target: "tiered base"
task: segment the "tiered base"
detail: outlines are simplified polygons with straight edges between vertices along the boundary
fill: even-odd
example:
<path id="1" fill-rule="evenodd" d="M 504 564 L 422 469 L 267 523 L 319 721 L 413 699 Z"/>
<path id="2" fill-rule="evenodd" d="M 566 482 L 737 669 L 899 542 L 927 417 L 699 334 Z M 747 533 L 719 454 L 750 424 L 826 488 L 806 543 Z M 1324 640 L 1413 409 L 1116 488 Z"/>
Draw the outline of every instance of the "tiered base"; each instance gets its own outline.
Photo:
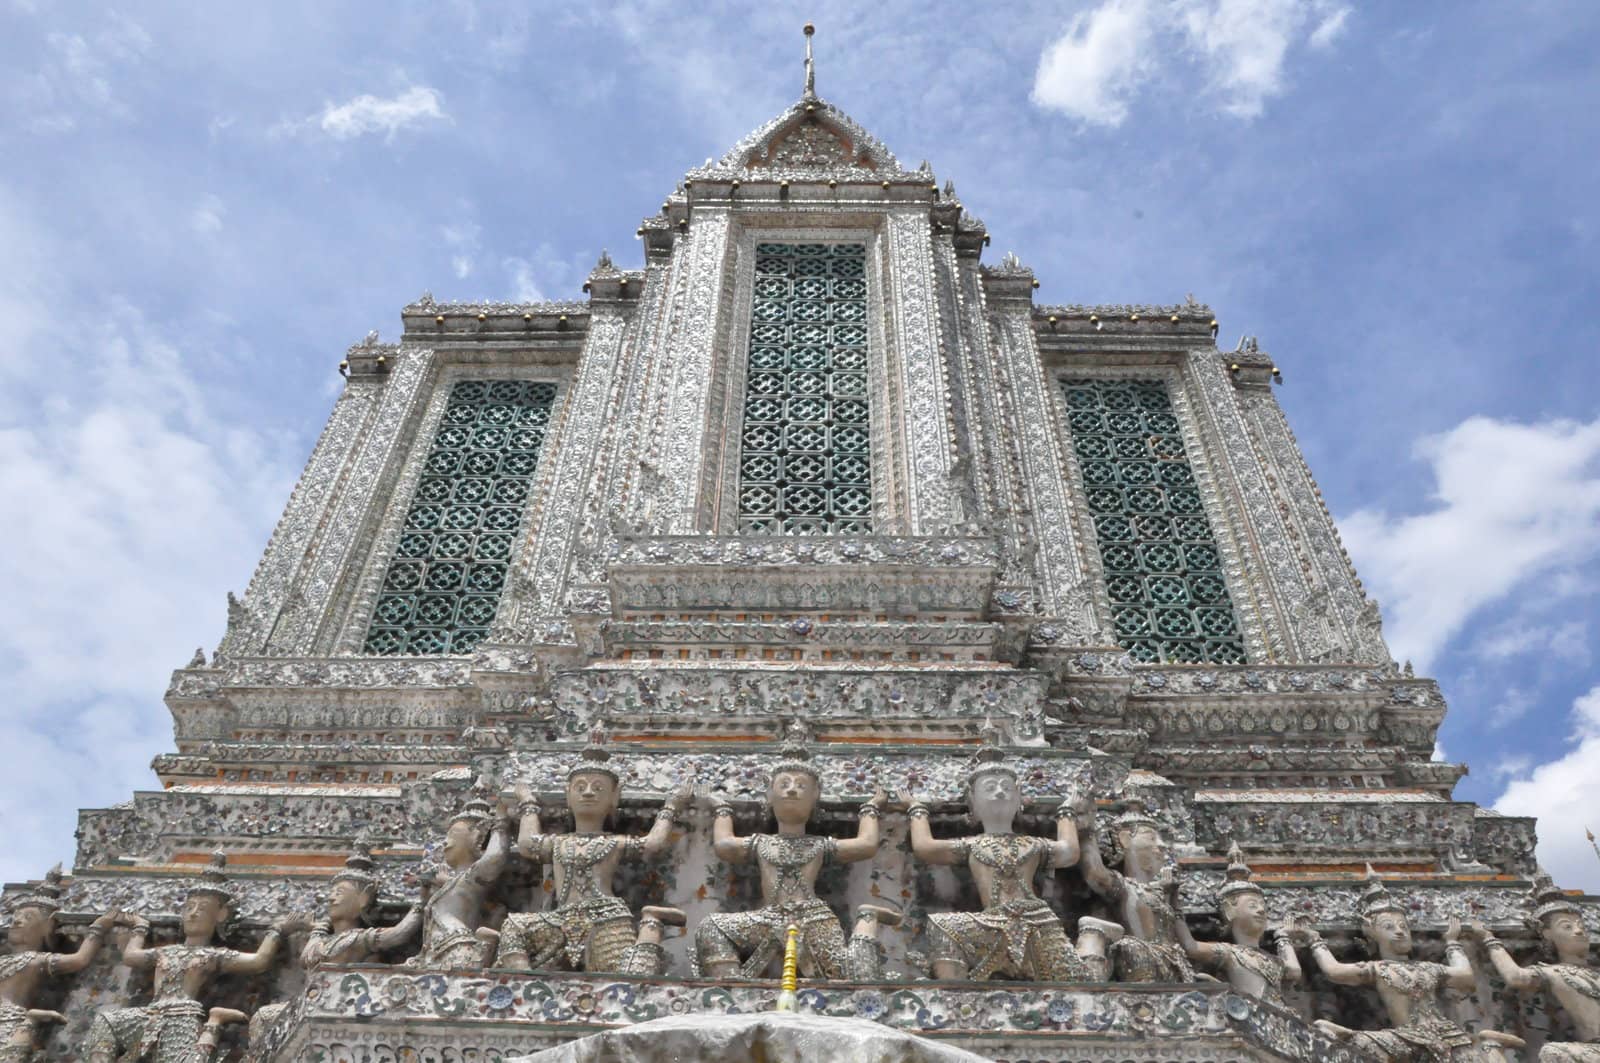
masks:
<path id="1" fill-rule="evenodd" d="M 397 1059 L 491 1063 L 548 1048 L 603 1030 L 673 1016 L 752 1014 L 775 1010 L 778 983 L 498 972 L 454 972 L 362 965 L 323 968 L 309 976 L 304 994 L 253 1057 L 265 1063 L 315 1059 L 323 1063 L 369 1063 Z M 880 984 L 828 983 L 801 986 L 798 1009 L 804 1014 L 866 1020 L 954 1045 L 994 1060 L 1159 1060 L 1163 1061 L 1290 1060 L 1300 1063 L 1359 1063 L 1354 1053 L 1314 1032 L 1297 1014 L 1235 994 L 1224 984 L 1170 985 L 889 982 Z"/>

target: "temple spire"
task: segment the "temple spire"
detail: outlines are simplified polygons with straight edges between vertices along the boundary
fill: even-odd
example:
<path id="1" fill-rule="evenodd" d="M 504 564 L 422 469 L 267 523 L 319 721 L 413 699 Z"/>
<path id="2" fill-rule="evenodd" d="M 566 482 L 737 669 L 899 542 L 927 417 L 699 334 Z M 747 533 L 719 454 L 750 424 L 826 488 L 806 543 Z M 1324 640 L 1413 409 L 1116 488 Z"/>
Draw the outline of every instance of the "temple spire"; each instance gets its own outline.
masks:
<path id="1" fill-rule="evenodd" d="M 803 28 L 805 39 L 805 76 L 803 97 L 808 98 L 815 98 L 815 70 L 812 49 L 812 38 L 815 32 L 815 26 L 808 21 Z"/>

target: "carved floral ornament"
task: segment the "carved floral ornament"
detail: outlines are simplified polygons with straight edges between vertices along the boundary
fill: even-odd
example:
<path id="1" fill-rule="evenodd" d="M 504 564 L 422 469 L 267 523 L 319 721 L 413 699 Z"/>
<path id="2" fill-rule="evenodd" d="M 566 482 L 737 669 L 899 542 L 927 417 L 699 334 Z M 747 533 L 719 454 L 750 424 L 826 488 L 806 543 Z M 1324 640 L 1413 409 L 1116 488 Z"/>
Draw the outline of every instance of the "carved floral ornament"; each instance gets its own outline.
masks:
<path id="1" fill-rule="evenodd" d="M 801 172 L 843 168 L 865 169 L 877 179 L 907 175 L 889 148 L 840 109 L 812 95 L 796 102 L 793 106 L 744 137 L 720 159 L 692 170 L 686 176 L 691 179 L 732 177 L 756 168 Z"/>
<path id="2" fill-rule="evenodd" d="M 856 154 L 849 138 L 820 121 L 809 116 L 770 139 L 761 154 L 751 156 L 746 165 L 750 168 L 775 165 L 804 167 L 857 166 L 868 169 L 874 168 L 871 158 L 866 153 Z"/>

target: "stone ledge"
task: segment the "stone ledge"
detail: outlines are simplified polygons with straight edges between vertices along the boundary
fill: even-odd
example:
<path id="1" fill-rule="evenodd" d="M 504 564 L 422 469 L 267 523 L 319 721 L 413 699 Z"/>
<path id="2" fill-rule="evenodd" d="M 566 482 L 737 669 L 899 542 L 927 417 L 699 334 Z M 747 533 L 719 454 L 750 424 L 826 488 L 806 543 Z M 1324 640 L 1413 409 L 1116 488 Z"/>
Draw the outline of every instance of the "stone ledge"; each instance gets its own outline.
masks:
<path id="1" fill-rule="evenodd" d="M 1169 985 L 886 982 L 801 984 L 800 1010 L 814 1014 L 868 1019 L 911 1033 L 975 1045 L 1022 1038 L 1034 1045 L 1115 1045 L 1121 1059 L 1130 1039 L 1196 1049 L 1200 1058 L 1247 1058 L 1356 1063 L 1357 1055 L 1314 1032 L 1296 1013 L 1234 994 L 1225 984 Z M 263 1061 L 296 1058 L 346 1024 L 369 1035 L 391 1028 L 399 1040 L 447 1024 L 459 1052 L 525 1032 L 531 1046 L 667 1016 L 745 1014 L 774 1010 L 779 984 L 553 973 L 429 971 L 371 965 L 324 967 L 308 975 L 305 991 L 254 1057 Z"/>

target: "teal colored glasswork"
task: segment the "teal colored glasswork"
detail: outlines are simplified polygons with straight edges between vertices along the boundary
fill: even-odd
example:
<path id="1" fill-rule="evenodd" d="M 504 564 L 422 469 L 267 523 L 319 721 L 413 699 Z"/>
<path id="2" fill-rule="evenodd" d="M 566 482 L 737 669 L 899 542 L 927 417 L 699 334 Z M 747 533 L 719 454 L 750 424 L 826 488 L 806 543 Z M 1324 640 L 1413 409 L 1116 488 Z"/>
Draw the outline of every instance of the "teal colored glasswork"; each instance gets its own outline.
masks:
<path id="1" fill-rule="evenodd" d="M 1243 644 L 1221 569 L 1221 562 L 1164 383 L 1157 381 L 1063 379 L 1060 383 L 1066 401 L 1068 422 L 1099 544 L 1116 637 L 1137 662 L 1237 664 L 1245 661 Z"/>
<path id="2" fill-rule="evenodd" d="M 556 394 L 555 385 L 546 382 L 469 380 L 455 383 L 413 498 L 366 637 L 365 652 L 376 655 L 469 654 L 487 634 L 499 603 L 514 542 L 537 469 Z"/>
<path id="3" fill-rule="evenodd" d="M 871 531 L 870 418 L 867 380 L 865 246 L 858 244 L 758 244 L 757 249 L 739 470 L 739 530 L 773 534 L 859 533 Z"/>

